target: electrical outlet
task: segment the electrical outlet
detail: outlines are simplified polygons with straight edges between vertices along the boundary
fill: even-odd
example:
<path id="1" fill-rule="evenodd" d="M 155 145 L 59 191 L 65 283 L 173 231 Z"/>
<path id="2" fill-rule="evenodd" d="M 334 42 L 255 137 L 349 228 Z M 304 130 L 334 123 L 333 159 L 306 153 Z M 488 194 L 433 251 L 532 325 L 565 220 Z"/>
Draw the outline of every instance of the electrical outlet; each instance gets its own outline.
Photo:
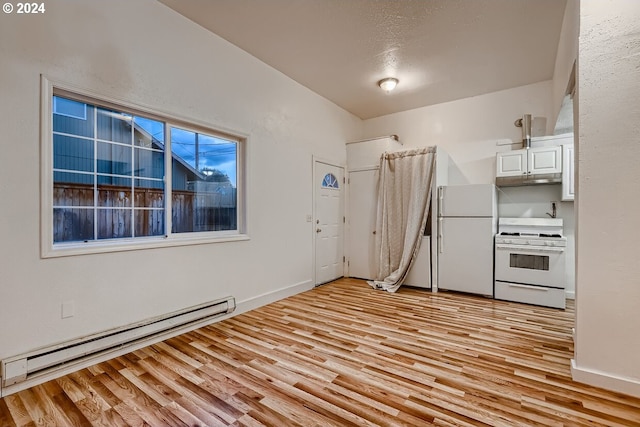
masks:
<path id="1" fill-rule="evenodd" d="M 75 314 L 75 306 L 74 301 L 68 301 L 62 303 L 61 314 L 62 319 L 73 317 Z"/>

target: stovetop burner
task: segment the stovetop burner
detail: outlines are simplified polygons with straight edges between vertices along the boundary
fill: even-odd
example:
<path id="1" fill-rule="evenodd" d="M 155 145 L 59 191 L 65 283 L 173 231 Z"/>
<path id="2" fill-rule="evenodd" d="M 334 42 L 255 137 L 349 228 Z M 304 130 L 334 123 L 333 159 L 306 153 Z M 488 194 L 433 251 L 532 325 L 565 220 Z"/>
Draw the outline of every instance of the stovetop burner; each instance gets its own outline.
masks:
<path id="1" fill-rule="evenodd" d="M 523 237 L 531 237 L 552 238 L 562 238 L 562 234 L 552 233 L 530 233 L 510 232 L 501 232 L 498 234 L 502 236 Z"/>
<path id="2" fill-rule="evenodd" d="M 550 238 L 561 238 L 563 230 L 563 220 L 560 218 L 505 218 L 503 217 L 498 219 L 498 234 L 502 236 L 519 237 Z"/>
<path id="3" fill-rule="evenodd" d="M 498 227 L 498 234 L 496 237 L 496 243 L 503 245 L 552 246 L 562 247 L 566 245 L 566 238 L 562 237 L 563 225 L 563 220 L 558 218 L 499 218 Z"/>

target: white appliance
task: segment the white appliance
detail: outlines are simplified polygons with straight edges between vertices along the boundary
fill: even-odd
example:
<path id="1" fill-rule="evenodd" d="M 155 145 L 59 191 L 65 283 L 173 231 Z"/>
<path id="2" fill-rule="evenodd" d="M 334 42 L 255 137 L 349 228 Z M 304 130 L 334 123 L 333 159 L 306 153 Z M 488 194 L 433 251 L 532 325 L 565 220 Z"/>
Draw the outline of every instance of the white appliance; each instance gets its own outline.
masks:
<path id="1" fill-rule="evenodd" d="M 438 197 L 438 285 L 440 289 L 464 292 L 489 296 L 493 296 L 494 278 L 494 238 L 497 228 L 497 204 L 496 187 L 492 184 L 480 184 L 476 185 L 439 186 Z"/>
<path id="2" fill-rule="evenodd" d="M 556 218 L 499 218 L 498 233 L 495 239 L 495 298 L 506 300 L 565 309 L 565 260 L 566 238 L 562 236 L 563 228 L 563 220 Z"/>
<path id="3" fill-rule="evenodd" d="M 403 283 L 404 285 L 422 288 L 431 288 L 431 251 L 430 247 L 431 245 L 430 236 L 423 236 L 417 256 Z"/>

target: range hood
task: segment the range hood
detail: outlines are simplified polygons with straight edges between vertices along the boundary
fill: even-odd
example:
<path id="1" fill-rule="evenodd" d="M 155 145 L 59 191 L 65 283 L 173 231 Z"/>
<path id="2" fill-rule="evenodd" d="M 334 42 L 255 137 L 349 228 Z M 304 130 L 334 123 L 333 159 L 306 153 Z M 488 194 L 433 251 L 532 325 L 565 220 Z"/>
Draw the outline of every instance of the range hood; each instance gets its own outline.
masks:
<path id="1" fill-rule="evenodd" d="M 521 118 L 515 120 L 514 125 L 522 128 L 522 149 L 497 154 L 497 165 L 495 184 L 499 187 L 536 185 L 545 184 L 554 184 L 562 182 L 561 163 L 561 153 L 554 148 L 547 149 L 543 147 L 531 148 L 532 139 L 531 135 L 532 119 L 531 114 L 526 114 Z M 538 160 L 542 159 L 541 167 L 533 166 L 532 162 L 539 163 L 533 160 L 533 155 Z"/>
<path id="2" fill-rule="evenodd" d="M 495 182 L 496 186 L 500 187 L 519 186 L 546 184 L 556 184 L 562 182 L 562 173 L 553 173 L 551 174 L 546 174 L 524 175 L 516 176 L 496 177 Z"/>

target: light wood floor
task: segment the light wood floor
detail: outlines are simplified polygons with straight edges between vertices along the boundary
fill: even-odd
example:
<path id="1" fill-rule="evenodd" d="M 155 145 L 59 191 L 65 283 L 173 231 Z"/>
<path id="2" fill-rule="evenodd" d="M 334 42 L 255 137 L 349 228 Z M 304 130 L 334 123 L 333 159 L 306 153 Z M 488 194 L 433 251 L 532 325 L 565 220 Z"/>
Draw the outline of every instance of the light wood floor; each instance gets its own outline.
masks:
<path id="1" fill-rule="evenodd" d="M 344 279 L 309 291 L 7 397 L 0 401 L 0 426 L 223 426 L 364 426 L 369 425 L 510 426 L 640 426 L 640 400 L 580 384 L 570 380 L 570 359 L 574 351 L 571 336 L 574 315 L 572 305 L 565 311 L 529 306 L 449 293 L 435 293 L 403 287 L 396 295 L 373 290 L 361 280 Z"/>

